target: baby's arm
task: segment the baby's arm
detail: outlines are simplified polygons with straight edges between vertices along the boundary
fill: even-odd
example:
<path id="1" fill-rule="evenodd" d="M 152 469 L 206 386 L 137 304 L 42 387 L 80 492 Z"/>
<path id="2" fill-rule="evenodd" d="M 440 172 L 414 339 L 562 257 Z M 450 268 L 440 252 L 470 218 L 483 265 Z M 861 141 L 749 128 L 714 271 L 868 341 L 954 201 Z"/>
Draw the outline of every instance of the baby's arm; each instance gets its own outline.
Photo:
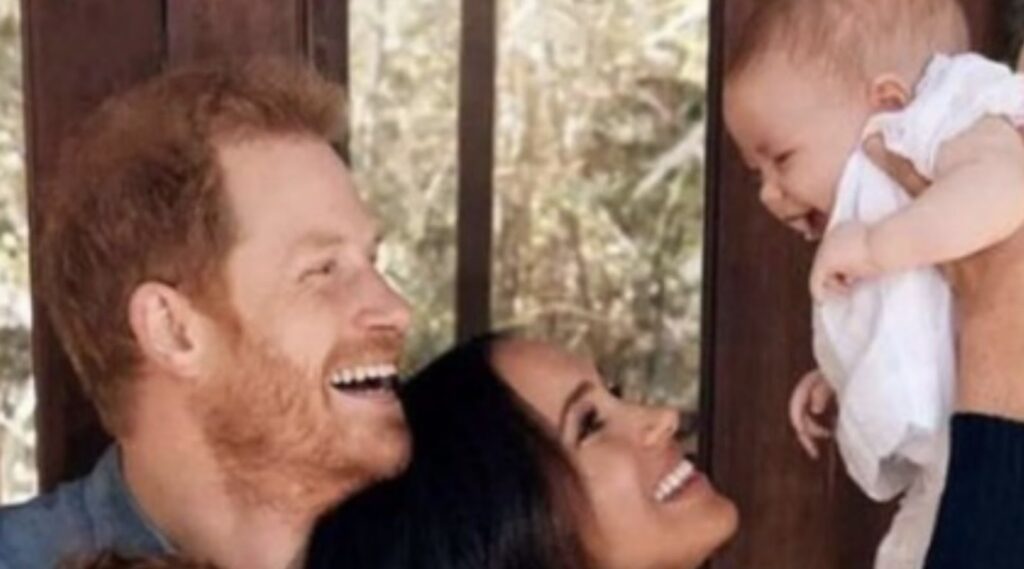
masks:
<path id="1" fill-rule="evenodd" d="M 869 256 L 881 272 L 946 262 L 964 257 L 1009 237 L 1024 221 L 1024 146 L 1019 133 L 1007 120 L 991 117 L 983 120 L 963 134 L 945 143 L 938 153 L 934 183 L 905 208 L 869 228 L 866 237 Z"/>
<path id="2" fill-rule="evenodd" d="M 871 226 L 856 222 L 842 223 L 826 233 L 818 250 L 811 273 L 810 286 L 813 296 L 821 301 L 830 291 L 845 292 L 855 280 L 885 272 L 946 262 L 970 255 L 1010 236 L 1024 221 L 1024 144 L 1018 132 L 1009 122 L 999 118 L 986 118 L 963 134 L 943 144 L 937 158 L 935 180 L 928 186 L 925 180 L 909 191 L 917 196 L 908 206 Z"/>

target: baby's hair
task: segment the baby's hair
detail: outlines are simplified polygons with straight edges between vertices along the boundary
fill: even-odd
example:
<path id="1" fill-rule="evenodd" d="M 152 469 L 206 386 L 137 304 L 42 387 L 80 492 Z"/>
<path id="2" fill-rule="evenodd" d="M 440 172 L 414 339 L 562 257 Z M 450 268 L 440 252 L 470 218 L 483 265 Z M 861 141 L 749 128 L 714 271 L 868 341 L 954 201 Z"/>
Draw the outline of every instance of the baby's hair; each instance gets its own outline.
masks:
<path id="1" fill-rule="evenodd" d="M 969 49 L 969 34 L 966 18 L 957 0 L 761 0 L 740 27 L 738 43 L 729 54 L 726 77 L 734 77 L 756 63 L 763 54 L 782 51 L 793 63 L 818 65 L 825 72 L 846 80 L 862 81 L 884 72 L 909 73 L 915 82 L 934 53 L 958 53 Z"/>

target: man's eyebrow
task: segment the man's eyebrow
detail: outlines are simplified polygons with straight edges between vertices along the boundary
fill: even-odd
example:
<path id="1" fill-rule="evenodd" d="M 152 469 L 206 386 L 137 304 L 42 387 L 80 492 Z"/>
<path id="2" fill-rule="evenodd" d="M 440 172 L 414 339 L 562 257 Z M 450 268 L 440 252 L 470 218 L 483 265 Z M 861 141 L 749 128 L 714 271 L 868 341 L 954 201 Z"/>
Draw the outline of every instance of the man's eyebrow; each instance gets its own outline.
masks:
<path id="1" fill-rule="evenodd" d="M 565 400 L 559 413 L 558 426 L 558 433 L 564 432 L 565 424 L 569 410 L 581 399 L 594 388 L 593 382 L 584 379 L 572 390 Z"/>
<path id="2" fill-rule="evenodd" d="M 323 249 L 345 243 L 346 239 L 341 235 L 335 233 L 325 232 L 312 232 L 304 235 L 289 247 L 289 251 L 292 255 L 305 251 Z"/>
<path id="3" fill-rule="evenodd" d="M 348 236 L 328 231 L 318 231 L 308 233 L 304 235 L 292 244 L 289 250 L 291 254 L 324 249 L 352 242 L 352 239 Z M 385 237 L 381 234 L 375 232 L 367 242 L 366 247 L 368 251 L 373 252 L 377 250 Z"/>

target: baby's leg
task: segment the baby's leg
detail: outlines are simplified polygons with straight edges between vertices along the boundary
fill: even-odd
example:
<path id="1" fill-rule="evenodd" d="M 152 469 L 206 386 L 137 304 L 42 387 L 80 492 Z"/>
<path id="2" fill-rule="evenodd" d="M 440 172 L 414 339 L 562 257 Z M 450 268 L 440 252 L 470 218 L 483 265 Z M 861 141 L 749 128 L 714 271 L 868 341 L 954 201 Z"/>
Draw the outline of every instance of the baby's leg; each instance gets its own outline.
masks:
<path id="1" fill-rule="evenodd" d="M 912 485 L 901 500 L 899 508 L 876 554 L 874 569 L 919 569 L 923 568 L 938 512 L 941 493 L 925 487 L 920 480 Z"/>
<path id="2" fill-rule="evenodd" d="M 921 466 L 919 473 L 900 501 L 900 506 L 876 554 L 874 569 L 919 569 L 923 568 L 934 529 L 948 466 L 949 441 L 947 436 L 938 436 L 933 447 L 934 455 L 929 463 Z"/>

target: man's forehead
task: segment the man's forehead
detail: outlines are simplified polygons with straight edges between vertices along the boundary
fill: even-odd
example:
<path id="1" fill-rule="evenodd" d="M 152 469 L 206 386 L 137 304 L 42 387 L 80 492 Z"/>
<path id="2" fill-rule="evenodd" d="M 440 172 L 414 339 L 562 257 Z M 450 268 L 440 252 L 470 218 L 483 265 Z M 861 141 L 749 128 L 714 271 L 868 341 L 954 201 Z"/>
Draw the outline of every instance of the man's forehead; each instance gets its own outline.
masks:
<path id="1" fill-rule="evenodd" d="M 327 144 L 313 139 L 292 138 L 233 145 L 223 148 L 220 153 L 224 174 L 225 190 L 235 216 L 240 240 L 259 238 L 269 234 L 281 242 L 296 242 L 300 240 L 321 241 L 328 237 L 359 241 L 374 241 L 377 233 L 376 223 L 358 196 L 344 164 Z"/>

